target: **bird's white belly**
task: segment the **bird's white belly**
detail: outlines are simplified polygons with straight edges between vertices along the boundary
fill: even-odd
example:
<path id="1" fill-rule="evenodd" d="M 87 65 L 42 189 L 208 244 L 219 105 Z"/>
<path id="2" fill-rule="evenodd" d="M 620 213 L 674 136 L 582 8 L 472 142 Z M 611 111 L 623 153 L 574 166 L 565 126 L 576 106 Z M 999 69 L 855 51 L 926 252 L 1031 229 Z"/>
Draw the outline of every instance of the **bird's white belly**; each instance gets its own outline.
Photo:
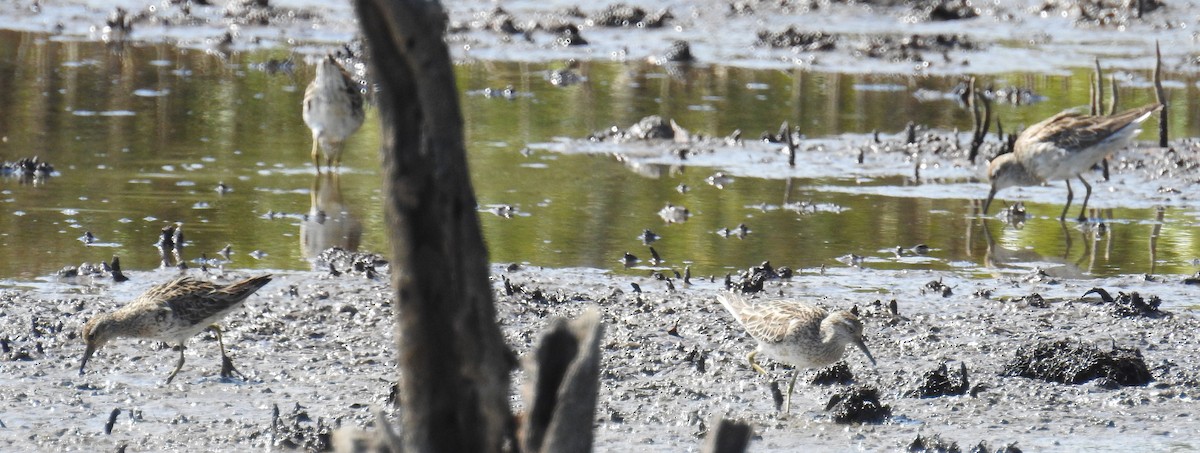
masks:
<path id="1" fill-rule="evenodd" d="M 1085 172 L 1100 162 L 1109 152 L 1109 147 L 1099 146 L 1080 151 L 1071 151 L 1049 144 L 1039 144 L 1025 156 L 1025 165 L 1035 176 L 1044 181 L 1069 179 Z"/>

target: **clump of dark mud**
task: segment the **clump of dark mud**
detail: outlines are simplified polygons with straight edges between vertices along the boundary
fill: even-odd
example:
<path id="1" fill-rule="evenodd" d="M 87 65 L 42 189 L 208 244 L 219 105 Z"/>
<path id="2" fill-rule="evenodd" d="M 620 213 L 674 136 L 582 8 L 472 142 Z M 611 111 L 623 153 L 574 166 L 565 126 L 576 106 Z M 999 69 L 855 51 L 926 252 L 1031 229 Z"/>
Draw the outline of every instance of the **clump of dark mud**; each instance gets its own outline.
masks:
<path id="1" fill-rule="evenodd" d="M 1084 296 L 1095 293 L 1100 296 L 1104 304 L 1110 307 L 1110 313 L 1115 317 L 1141 317 L 1158 318 L 1170 316 L 1169 312 L 1162 311 L 1158 308 L 1162 301 L 1158 296 L 1151 295 L 1148 299 L 1143 297 L 1137 292 L 1126 293 L 1118 292 L 1118 297 L 1113 297 L 1105 290 L 1101 288 L 1093 288 L 1084 294 Z"/>
<path id="2" fill-rule="evenodd" d="M 665 8 L 655 13 L 649 13 L 639 7 L 628 5 L 621 2 L 610 6 L 588 18 L 587 24 L 595 26 L 612 27 L 657 28 L 664 26 L 667 21 L 673 17 L 669 11 Z"/>
<path id="3" fill-rule="evenodd" d="M 320 253 L 313 263 L 313 270 L 327 270 L 334 276 L 340 276 L 345 273 L 358 274 L 373 279 L 380 275 L 388 272 L 389 262 L 380 255 L 364 252 L 348 251 L 338 247 L 332 247 Z"/>
<path id="4" fill-rule="evenodd" d="M 921 291 L 923 294 L 927 290 L 932 292 L 935 294 L 939 294 L 943 297 L 948 297 L 953 295 L 953 288 L 943 283 L 941 279 L 932 281 L 925 284 Z"/>
<path id="5" fill-rule="evenodd" d="M 95 263 L 82 263 L 78 266 L 66 266 L 56 272 L 56 276 L 63 279 L 68 279 L 89 278 L 93 279 L 102 278 L 112 278 L 113 281 L 118 283 L 130 280 L 124 275 L 120 265 L 119 257 L 114 256 L 110 264 L 105 262 Z"/>
<path id="6" fill-rule="evenodd" d="M 891 407 L 880 403 L 877 388 L 861 386 L 847 389 L 832 396 L 826 406 L 826 411 L 832 411 L 833 420 L 838 424 L 867 423 L 875 424 L 881 423 L 891 416 Z"/>
<path id="7" fill-rule="evenodd" d="M 1078 14 L 1075 20 L 1076 24 L 1100 27 L 1117 27 L 1126 26 L 1136 20 L 1143 18 L 1146 13 L 1152 12 L 1164 6 L 1165 2 L 1158 0 L 1132 1 L 1121 0 L 1043 0 L 1039 13 L 1053 13 L 1061 11 L 1065 11 Z"/>
<path id="8" fill-rule="evenodd" d="M 1004 367 L 1003 376 L 1018 376 L 1068 384 L 1080 384 L 1096 379 L 1100 379 L 1100 385 L 1107 388 L 1113 388 L 1121 386 L 1140 386 L 1151 382 L 1153 378 L 1138 348 L 1125 348 L 1115 347 L 1110 351 L 1103 351 L 1092 345 L 1069 340 L 1044 341 L 1022 346 L 1016 352 L 1015 357 Z"/>
<path id="9" fill-rule="evenodd" d="M 47 162 L 41 160 L 37 155 L 33 157 L 21 158 L 14 162 L 6 162 L 0 163 L 0 175 L 27 178 L 43 178 L 51 176 L 55 174 L 55 170 L 53 166 Z"/>
<path id="10" fill-rule="evenodd" d="M 504 294 L 508 296 L 514 296 L 519 297 L 526 301 L 541 304 L 560 304 L 573 301 L 582 301 L 587 299 L 581 295 L 566 293 L 559 291 L 548 293 L 541 288 L 518 283 L 512 283 L 506 276 L 503 279 Z M 640 292 L 640 287 L 634 286 L 635 292 Z"/>
<path id="11" fill-rule="evenodd" d="M 918 434 L 916 438 L 908 446 L 907 451 L 912 452 L 920 452 L 959 453 L 963 451 L 956 442 L 942 439 L 939 435 L 935 434 L 929 437 Z M 1021 453 L 1020 449 L 1016 447 L 1016 443 L 1012 443 L 996 449 L 992 449 L 986 442 L 982 441 L 968 450 L 968 453 Z"/>
<path id="12" fill-rule="evenodd" d="M 927 61 L 922 52 L 944 53 L 953 50 L 977 50 L 980 46 L 964 35 L 941 34 L 928 36 L 914 34 L 906 37 L 882 36 L 874 36 L 858 46 L 856 55 L 896 62 L 923 62 Z"/>
<path id="13" fill-rule="evenodd" d="M 833 365 L 820 370 L 814 375 L 810 381 L 811 384 L 822 385 L 847 385 L 854 382 L 854 377 L 845 361 L 839 361 Z"/>
<path id="14" fill-rule="evenodd" d="M 840 40 L 840 36 L 819 31 L 807 32 L 797 31 L 792 26 L 780 32 L 773 32 L 764 30 L 758 32 L 757 45 L 766 47 L 794 49 L 800 51 L 830 51 L 836 49 L 836 43 Z"/>
<path id="15" fill-rule="evenodd" d="M 764 283 L 769 280 L 786 279 L 790 278 L 794 275 L 794 271 L 786 266 L 782 266 L 777 269 L 771 266 L 770 261 L 764 261 L 761 265 L 752 267 L 746 271 L 741 273 L 735 281 L 729 276 L 726 277 L 725 288 L 731 290 L 743 293 L 754 293 L 762 291 L 764 287 Z"/>
<path id="16" fill-rule="evenodd" d="M 674 63 L 693 63 L 696 59 L 691 50 L 690 45 L 687 41 L 677 40 L 672 42 L 671 46 L 664 53 L 662 58 L 665 62 Z"/>
<path id="17" fill-rule="evenodd" d="M 907 451 L 912 452 L 927 452 L 950 453 L 961 453 L 962 451 L 957 442 L 944 440 L 940 436 L 935 434 L 929 437 L 918 434 L 916 438 L 908 446 Z"/>
<path id="18" fill-rule="evenodd" d="M 971 390 L 966 366 L 964 362 L 960 362 L 960 367 L 957 373 L 951 373 L 944 362 L 936 369 L 927 372 L 922 376 L 923 381 L 918 387 L 905 393 L 905 397 L 926 398 L 963 395 L 970 391 L 973 395 L 977 390 Z"/>
<path id="19" fill-rule="evenodd" d="M 935 2 L 918 2 L 912 16 L 922 18 L 929 21 L 947 21 L 960 20 L 974 18 L 979 16 L 979 10 L 973 6 L 969 0 L 943 0 Z"/>
<path id="20" fill-rule="evenodd" d="M 594 132 L 586 138 L 590 141 L 610 141 L 621 142 L 633 140 L 672 139 L 676 138 L 676 130 L 678 126 L 674 124 L 673 120 L 664 120 L 661 116 L 651 115 L 644 118 L 626 129 L 620 129 L 615 126 L 605 130 Z"/>
<path id="21" fill-rule="evenodd" d="M 990 448 L 986 442 L 982 441 L 971 449 L 968 453 L 989 453 L 993 452 L 998 453 L 1022 453 L 1022 450 L 1016 446 L 1016 442 L 1010 443 L 995 449 Z"/>

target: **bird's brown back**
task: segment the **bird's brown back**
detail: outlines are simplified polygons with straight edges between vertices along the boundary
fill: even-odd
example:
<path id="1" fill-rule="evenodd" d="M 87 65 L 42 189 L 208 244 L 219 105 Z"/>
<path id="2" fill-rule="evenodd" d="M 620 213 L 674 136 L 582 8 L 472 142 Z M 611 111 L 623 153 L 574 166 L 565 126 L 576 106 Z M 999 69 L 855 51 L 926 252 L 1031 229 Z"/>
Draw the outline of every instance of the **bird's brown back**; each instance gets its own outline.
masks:
<path id="1" fill-rule="evenodd" d="M 1132 109 L 1110 116 L 1097 116 L 1085 115 L 1072 111 L 1063 111 L 1026 129 L 1019 137 L 1017 143 L 1018 151 L 1025 146 L 1041 142 L 1051 142 L 1062 148 L 1083 149 L 1091 147 L 1107 139 L 1148 113 L 1160 109 L 1162 104 L 1154 103 L 1148 105 Z"/>

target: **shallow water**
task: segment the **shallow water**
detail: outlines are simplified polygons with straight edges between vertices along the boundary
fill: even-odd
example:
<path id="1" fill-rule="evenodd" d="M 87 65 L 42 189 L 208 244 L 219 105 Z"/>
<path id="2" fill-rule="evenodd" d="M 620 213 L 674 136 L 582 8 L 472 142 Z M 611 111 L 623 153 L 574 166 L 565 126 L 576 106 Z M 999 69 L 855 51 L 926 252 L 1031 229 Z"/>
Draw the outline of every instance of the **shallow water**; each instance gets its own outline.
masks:
<path id="1" fill-rule="evenodd" d="M 475 62 L 458 66 L 471 166 L 492 261 L 559 267 L 585 266 L 644 275 L 650 253 L 637 237 L 646 228 L 662 236 L 653 246 L 665 261 L 660 267 L 719 275 L 765 261 L 795 267 L 845 266 L 836 259 L 852 253 L 866 257 L 863 266 L 902 269 L 949 269 L 977 275 L 1004 269 L 1058 268 L 1067 275 L 1191 274 L 1200 251 L 1195 208 L 1167 208 L 1152 256 L 1150 245 L 1156 222 L 1154 208 L 1112 209 L 1108 235 L 1098 240 L 1071 222 L 1065 229 L 1055 220 L 1065 194 L 1061 183 L 1045 189 L 1054 203 L 1029 205 L 1033 217 L 1021 230 L 972 217 L 972 199 L 987 193 L 972 167 L 949 193 L 936 184 L 910 188 L 903 178 L 868 178 L 846 175 L 785 179 L 736 177 L 721 189 L 704 181 L 720 168 L 675 166 L 629 167 L 610 156 L 550 152 L 543 144 L 633 122 L 651 113 L 672 118 L 695 133 L 721 137 L 739 128 L 748 141 L 788 120 L 809 137 L 901 132 L 909 121 L 944 130 L 970 130 L 970 117 L 953 99 L 919 100 L 916 92 L 948 93 L 959 78 L 827 74 L 710 66 L 678 70 L 634 63 L 586 63 L 584 83 L 564 88 L 552 86 L 545 77 L 557 64 Z M 0 160 L 37 156 L 55 166 L 58 174 L 43 181 L 0 178 L 0 243 L 10 258 L 0 261 L 0 278 L 13 282 L 44 277 L 65 266 L 120 257 L 125 269 L 151 269 L 161 263 L 154 245 L 162 227 L 180 222 L 188 240 L 183 259 L 190 261 L 232 245 L 230 268 L 307 269 L 314 251 L 333 245 L 385 252 L 375 111 L 347 146 L 340 177 L 318 179 L 309 161 L 310 134 L 300 118 L 300 101 L 313 69 L 287 50 L 220 55 L 162 45 L 128 46 L 119 53 L 99 43 L 59 42 L 37 34 L 0 31 Z M 1068 77 L 1010 74 L 989 79 L 997 86 L 1029 87 L 1049 100 L 1028 106 L 998 105 L 1006 125 L 1029 124 L 1065 108 L 1087 103 L 1087 68 Z M 1196 76 L 1171 76 L 1174 133 L 1195 136 L 1200 128 L 1187 100 L 1196 97 Z M 686 206 L 693 215 L 687 223 L 668 225 L 656 214 L 667 202 Z M 269 60 L 296 58 L 295 73 L 267 73 L 257 66 Z M 1121 91 L 1122 106 L 1150 101 L 1143 87 Z M 511 85 L 518 94 L 512 99 L 484 96 L 481 90 Z M 894 252 L 923 242 L 933 249 L 927 257 Z M 751 231 L 742 239 L 717 233 L 744 223 Z M 643 259 L 627 271 L 620 260 L 626 251 Z M 490 213 L 501 204 L 516 208 L 511 219 Z M 1125 80 L 1145 80 L 1147 73 L 1118 73 Z M 78 240 L 88 230 L 99 239 L 90 246 Z M 800 211 L 779 208 L 787 203 L 810 203 Z M 326 218 L 305 217 L 316 203 Z M 1099 183 L 1094 204 L 1107 195 Z M 223 194 L 215 190 L 221 182 L 233 190 Z"/>

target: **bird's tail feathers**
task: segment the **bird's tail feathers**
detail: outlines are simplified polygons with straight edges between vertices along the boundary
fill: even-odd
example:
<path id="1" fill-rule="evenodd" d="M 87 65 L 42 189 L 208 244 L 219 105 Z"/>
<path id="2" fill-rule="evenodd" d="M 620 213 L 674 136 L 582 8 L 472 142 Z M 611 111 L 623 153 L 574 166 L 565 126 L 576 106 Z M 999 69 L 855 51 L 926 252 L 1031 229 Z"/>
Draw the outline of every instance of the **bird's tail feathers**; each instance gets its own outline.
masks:
<path id="1" fill-rule="evenodd" d="M 748 305 L 747 301 L 741 296 L 731 292 L 724 292 L 717 294 L 717 299 L 727 311 L 731 313 L 736 319 L 740 320 L 743 311 Z"/>

